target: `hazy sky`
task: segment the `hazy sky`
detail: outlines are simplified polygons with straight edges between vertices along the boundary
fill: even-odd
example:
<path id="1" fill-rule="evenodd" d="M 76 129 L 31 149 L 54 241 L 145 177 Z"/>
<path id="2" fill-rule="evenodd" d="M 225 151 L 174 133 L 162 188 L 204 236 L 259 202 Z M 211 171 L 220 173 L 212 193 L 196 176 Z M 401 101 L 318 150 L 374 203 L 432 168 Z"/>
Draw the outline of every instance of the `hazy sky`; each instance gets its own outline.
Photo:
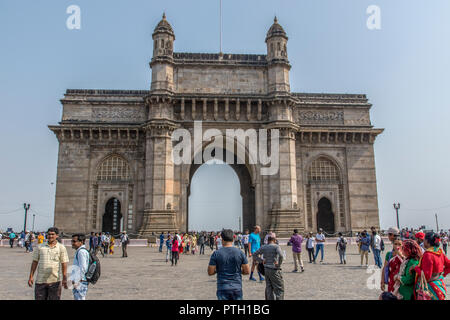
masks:
<path id="1" fill-rule="evenodd" d="M 372 104 L 371 119 L 375 127 L 386 129 L 377 139 L 375 147 L 381 225 L 385 228 L 395 223 L 394 202 L 401 202 L 400 220 L 401 226 L 435 225 L 434 214 L 438 213 L 441 227 L 450 228 L 450 169 L 448 165 L 450 132 L 447 127 L 450 116 L 450 106 L 448 101 L 450 65 L 450 0 L 425 1 L 409 0 L 278 0 L 223 0 L 223 51 L 227 53 L 266 53 L 265 36 L 276 14 L 289 36 L 288 52 L 291 65 L 291 90 L 297 92 L 366 93 Z M 151 72 L 148 65 L 152 54 L 151 33 L 165 11 L 176 35 L 175 52 L 219 52 L 219 0 L 116 1 L 110 0 L 48 0 L 44 1 L 2 0 L 0 4 L 0 99 L 1 106 L 0 129 L 0 230 L 10 226 L 21 230 L 23 225 L 23 202 L 29 202 L 36 215 L 36 230 L 52 224 L 54 199 L 58 143 L 56 138 L 46 125 L 57 124 L 61 116 L 60 100 L 67 88 L 126 89 L 149 89 Z M 66 26 L 68 5 L 78 5 L 81 9 L 81 30 L 69 30 Z M 378 5 L 381 10 L 381 30 L 369 30 L 366 26 L 368 5 Z"/>

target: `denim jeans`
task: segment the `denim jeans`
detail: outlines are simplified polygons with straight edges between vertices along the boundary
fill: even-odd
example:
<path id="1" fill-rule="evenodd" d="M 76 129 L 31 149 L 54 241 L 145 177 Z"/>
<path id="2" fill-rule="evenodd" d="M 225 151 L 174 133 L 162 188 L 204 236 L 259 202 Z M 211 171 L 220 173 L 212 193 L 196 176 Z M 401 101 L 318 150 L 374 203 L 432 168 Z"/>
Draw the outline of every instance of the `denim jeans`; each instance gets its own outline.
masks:
<path id="1" fill-rule="evenodd" d="M 216 293 L 218 300 L 242 300 L 243 298 L 242 290 L 235 289 L 237 290 L 217 290 L 217 293 Z"/>
<path id="2" fill-rule="evenodd" d="M 85 300 L 86 298 L 87 293 L 88 289 L 88 283 L 86 282 L 81 282 L 77 284 L 77 288 L 73 288 L 74 301 L 75 300 Z"/>
<path id="3" fill-rule="evenodd" d="M 160 241 L 159 252 L 162 252 L 164 242 L 162 241 Z"/>
<path id="4" fill-rule="evenodd" d="M 317 244 L 316 247 L 316 252 L 314 257 L 314 261 L 315 261 L 318 255 L 320 249 L 321 253 L 321 261 L 323 261 L 324 253 L 324 245 L 322 244 Z"/>
<path id="5" fill-rule="evenodd" d="M 346 262 L 346 250 L 339 250 L 341 249 L 338 250 L 340 259 L 340 263 L 344 263 L 345 260 Z"/>
<path id="6" fill-rule="evenodd" d="M 379 268 L 383 268 L 382 267 L 381 250 L 379 249 L 373 249 L 373 251 L 375 262 L 375 266 L 376 264 Z"/>

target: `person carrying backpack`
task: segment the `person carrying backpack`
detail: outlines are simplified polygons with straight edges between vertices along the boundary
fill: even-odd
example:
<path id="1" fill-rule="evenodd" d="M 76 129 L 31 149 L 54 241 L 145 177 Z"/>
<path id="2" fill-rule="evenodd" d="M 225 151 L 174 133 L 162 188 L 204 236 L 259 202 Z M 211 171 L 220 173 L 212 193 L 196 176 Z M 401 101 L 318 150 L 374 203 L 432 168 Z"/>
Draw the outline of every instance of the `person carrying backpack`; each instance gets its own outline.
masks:
<path id="1" fill-rule="evenodd" d="M 74 234 L 72 237 L 72 248 L 76 250 L 74 258 L 72 270 L 70 278 L 73 286 L 73 290 L 74 300 L 85 300 L 86 298 L 89 283 L 95 284 L 100 276 L 100 263 L 96 255 L 93 255 L 86 249 L 85 244 L 86 236 L 83 234 Z"/>
<path id="2" fill-rule="evenodd" d="M 346 264 L 346 253 L 347 239 L 344 237 L 343 236 L 341 232 L 337 235 L 339 235 L 339 237 L 336 244 L 336 249 L 339 253 L 340 260 L 340 264 Z"/>
<path id="3" fill-rule="evenodd" d="M 72 291 L 74 296 L 74 300 L 85 300 L 88 288 L 88 282 L 86 278 L 86 274 L 89 267 L 89 263 L 90 255 L 88 251 L 85 246 L 85 240 L 86 238 L 84 234 L 74 234 L 72 237 L 72 248 L 76 250 L 74 258 L 72 270 L 70 278 L 72 282 L 73 287 Z"/>

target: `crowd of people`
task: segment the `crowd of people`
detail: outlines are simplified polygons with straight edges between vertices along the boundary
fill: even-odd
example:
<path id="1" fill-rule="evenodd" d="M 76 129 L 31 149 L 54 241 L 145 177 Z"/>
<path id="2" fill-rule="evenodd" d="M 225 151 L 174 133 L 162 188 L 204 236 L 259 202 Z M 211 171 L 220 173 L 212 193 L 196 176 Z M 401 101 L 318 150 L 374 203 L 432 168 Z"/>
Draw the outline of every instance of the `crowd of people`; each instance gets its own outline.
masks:
<path id="1" fill-rule="evenodd" d="M 205 247 L 209 247 L 211 254 L 208 270 L 209 275 L 217 275 L 217 298 L 222 300 L 242 300 L 242 275 L 249 275 L 249 281 L 257 281 L 254 275 L 256 271 L 260 282 L 266 282 L 265 297 L 269 300 L 284 300 L 284 283 L 281 265 L 286 259 L 286 253 L 281 248 L 275 233 L 269 230 L 263 239 L 260 226 L 255 226 L 250 234 L 249 229 L 242 233 L 226 229 L 219 232 L 160 233 L 159 238 L 159 252 L 164 253 L 166 262 L 170 261 L 172 266 L 177 266 L 181 255 L 205 255 Z M 373 253 L 373 260 L 376 266 L 381 269 L 380 300 L 446 300 L 446 289 L 444 279 L 450 271 L 450 261 L 447 256 L 448 232 L 427 232 L 420 229 L 403 229 L 391 228 L 386 232 L 390 243 L 385 244 L 380 234 L 372 227 L 369 232 L 365 230 L 357 235 L 356 241 L 360 257 L 361 266 L 369 266 L 369 253 Z M 62 287 L 67 288 L 67 264 L 69 260 L 57 228 L 51 228 L 46 232 L 22 232 L 18 235 L 12 231 L 0 238 L 8 238 L 12 249 L 17 239 L 17 245 L 34 254 L 28 284 L 33 287 L 36 270 L 35 300 L 59 299 Z M 129 237 L 125 231 L 120 234 L 118 241 L 111 233 L 91 233 L 88 239 L 84 234 L 72 234 L 72 247 L 75 251 L 72 273 L 69 279 L 72 281 L 74 300 L 85 300 L 92 274 L 88 276 L 93 264 L 100 264 L 97 255 L 112 255 L 117 241 L 122 248 L 122 257 L 126 258 Z M 315 235 L 311 232 L 301 235 L 296 228 L 286 244 L 291 247 L 294 264 L 294 272 L 305 272 L 302 256 L 303 246 L 308 253 L 309 263 L 316 263 L 320 252 L 320 264 L 324 261 L 326 237 L 321 228 Z M 349 240 L 340 232 L 335 244 L 341 264 L 347 264 L 346 251 Z M 34 250 L 33 242 L 39 244 Z M 84 244 L 88 240 L 89 250 Z M 384 261 L 381 255 L 385 250 Z"/>

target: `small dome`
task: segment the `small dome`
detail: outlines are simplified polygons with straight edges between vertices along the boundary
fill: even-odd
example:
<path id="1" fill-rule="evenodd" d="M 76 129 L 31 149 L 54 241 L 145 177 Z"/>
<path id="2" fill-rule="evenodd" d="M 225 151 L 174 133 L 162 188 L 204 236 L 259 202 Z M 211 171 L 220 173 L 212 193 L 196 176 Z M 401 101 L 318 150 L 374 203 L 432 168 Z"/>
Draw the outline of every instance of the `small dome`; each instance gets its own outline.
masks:
<path id="1" fill-rule="evenodd" d="M 283 28 L 278 22 L 277 17 L 276 18 L 275 16 L 273 25 L 270 28 L 268 32 L 266 37 L 266 41 L 270 38 L 276 36 L 280 36 L 285 38 L 288 39 L 287 35 Z"/>
<path id="2" fill-rule="evenodd" d="M 162 19 L 158 24 L 155 29 L 153 33 L 153 35 L 157 33 L 167 33 L 175 37 L 172 27 L 168 21 L 166 20 L 166 16 L 164 12 Z"/>

